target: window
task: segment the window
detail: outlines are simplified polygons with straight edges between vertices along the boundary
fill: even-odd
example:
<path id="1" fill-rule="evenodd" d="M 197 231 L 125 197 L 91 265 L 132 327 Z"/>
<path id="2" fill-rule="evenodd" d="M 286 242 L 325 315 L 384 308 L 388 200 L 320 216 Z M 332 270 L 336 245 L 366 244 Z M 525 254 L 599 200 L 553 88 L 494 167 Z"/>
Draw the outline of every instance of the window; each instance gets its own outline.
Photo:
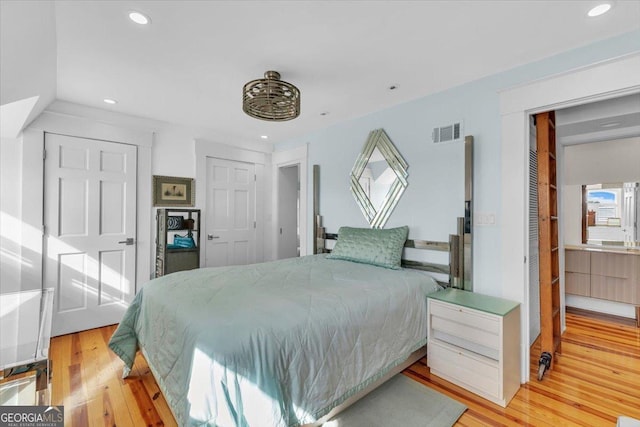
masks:
<path id="1" fill-rule="evenodd" d="M 621 209 L 621 188 L 613 188 L 611 189 L 587 189 L 587 204 L 588 212 L 595 212 L 595 225 L 601 225 L 605 226 L 610 225 L 620 225 Z"/>

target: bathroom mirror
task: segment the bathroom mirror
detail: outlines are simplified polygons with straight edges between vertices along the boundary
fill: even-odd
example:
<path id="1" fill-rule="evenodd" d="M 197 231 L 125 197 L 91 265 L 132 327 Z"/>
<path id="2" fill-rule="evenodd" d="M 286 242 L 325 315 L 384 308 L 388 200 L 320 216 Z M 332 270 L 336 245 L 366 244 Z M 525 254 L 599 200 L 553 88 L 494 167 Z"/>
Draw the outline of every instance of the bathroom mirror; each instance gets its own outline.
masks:
<path id="1" fill-rule="evenodd" d="M 372 228 L 380 228 L 384 226 L 407 186 L 408 165 L 393 144 L 383 129 L 371 131 L 365 144 L 352 169 L 350 188 L 358 205 Z"/>
<path id="2" fill-rule="evenodd" d="M 624 183 L 609 183 L 582 185 L 582 215 L 583 243 L 606 245 L 635 245 L 640 238 L 640 233 L 637 226 L 640 207 L 639 182 L 628 182 Z"/>

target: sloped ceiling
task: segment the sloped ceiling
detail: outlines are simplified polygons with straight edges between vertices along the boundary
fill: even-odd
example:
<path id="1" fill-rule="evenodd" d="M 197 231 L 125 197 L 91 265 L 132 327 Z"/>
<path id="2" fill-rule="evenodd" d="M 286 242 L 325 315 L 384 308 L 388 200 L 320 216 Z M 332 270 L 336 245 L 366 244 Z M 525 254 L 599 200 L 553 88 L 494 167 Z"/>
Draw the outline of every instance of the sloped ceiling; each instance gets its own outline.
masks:
<path id="1" fill-rule="evenodd" d="M 57 99 L 138 116 L 210 130 L 222 143 L 260 142 L 260 135 L 268 135 L 270 142 L 281 141 L 524 64 L 640 28 L 640 1 L 618 1 L 610 13 L 591 20 L 585 15 L 594 1 L 462 1 L 54 1 L 56 35 L 51 37 L 48 23 L 40 37 L 56 44 L 45 52 L 57 52 Z M 246 81 L 261 77 L 266 70 L 280 71 L 283 79 L 297 85 L 302 91 L 302 115 L 286 123 L 263 122 L 246 116 L 241 109 L 241 88 Z M 152 24 L 142 27 L 129 21 L 126 14 L 133 9 L 149 14 Z M 34 2 L 47 13 L 52 12 L 48 2 Z M 118 105 L 108 106 L 101 101 L 105 98 L 118 99 Z M 8 79 L 20 79 L 20 71 L 13 69 Z M 15 18 L 3 13 L 3 26 Z M 32 2 L 1 2 L 23 4 Z"/>
<path id="2" fill-rule="evenodd" d="M 15 137 L 23 127 L 40 114 L 56 97 L 57 74 L 56 39 L 54 3 L 49 1 L 0 1 L 0 77 L 1 133 L 3 137 Z"/>

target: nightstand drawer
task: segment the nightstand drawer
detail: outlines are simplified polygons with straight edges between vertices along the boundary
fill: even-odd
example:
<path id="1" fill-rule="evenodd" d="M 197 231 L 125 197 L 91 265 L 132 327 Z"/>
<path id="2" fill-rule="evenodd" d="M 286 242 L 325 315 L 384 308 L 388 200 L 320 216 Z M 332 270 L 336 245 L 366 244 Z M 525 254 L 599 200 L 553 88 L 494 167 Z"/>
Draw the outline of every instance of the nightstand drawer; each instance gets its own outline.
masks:
<path id="1" fill-rule="evenodd" d="M 432 301 L 429 308 L 431 319 L 431 330 L 437 331 L 472 342 L 476 343 L 491 349 L 499 349 L 500 345 L 500 320 L 494 316 L 489 315 L 457 306 L 445 305 Z"/>
<path id="2" fill-rule="evenodd" d="M 497 362 L 469 352 L 466 352 L 438 341 L 430 341 L 428 344 L 428 362 L 430 367 L 435 373 L 467 385 L 491 396 L 498 396 L 500 391 L 499 388 L 499 368 Z"/>
<path id="3" fill-rule="evenodd" d="M 500 321 L 493 315 L 486 314 L 478 311 L 459 306 L 448 304 L 437 302 L 439 301 L 430 300 L 431 304 L 430 311 L 431 314 L 441 318 L 448 319 L 457 323 L 474 325 L 475 328 L 494 334 L 499 334 L 500 328 Z"/>

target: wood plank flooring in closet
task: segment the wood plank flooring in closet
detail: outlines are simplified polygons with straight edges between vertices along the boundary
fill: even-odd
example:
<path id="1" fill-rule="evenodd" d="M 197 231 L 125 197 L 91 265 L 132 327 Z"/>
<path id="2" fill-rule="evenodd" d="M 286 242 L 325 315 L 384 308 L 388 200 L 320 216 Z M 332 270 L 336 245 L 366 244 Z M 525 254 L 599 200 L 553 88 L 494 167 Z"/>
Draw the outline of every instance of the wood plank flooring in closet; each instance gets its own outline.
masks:
<path id="1" fill-rule="evenodd" d="M 435 390 L 462 402 L 469 408 L 458 421 L 457 426 L 505 426 L 522 425 L 545 426 L 615 426 L 618 415 L 625 415 L 640 419 L 640 329 L 634 327 L 567 313 L 567 330 L 562 338 L 563 354 L 558 356 L 554 371 L 547 373 L 542 383 L 535 380 L 539 349 L 532 350 L 531 367 L 532 381 L 521 388 L 507 408 L 500 407 L 431 374 L 424 358 L 405 370 L 404 374 Z M 143 357 L 137 356 L 131 378 L 121 380 L 122 362 L 106 347 L 115 325 L 54 338 L 50 349 L 53 365 L 52 404 L 65 406 L 66 426 L 175 426 L 176 422 Z"/>

